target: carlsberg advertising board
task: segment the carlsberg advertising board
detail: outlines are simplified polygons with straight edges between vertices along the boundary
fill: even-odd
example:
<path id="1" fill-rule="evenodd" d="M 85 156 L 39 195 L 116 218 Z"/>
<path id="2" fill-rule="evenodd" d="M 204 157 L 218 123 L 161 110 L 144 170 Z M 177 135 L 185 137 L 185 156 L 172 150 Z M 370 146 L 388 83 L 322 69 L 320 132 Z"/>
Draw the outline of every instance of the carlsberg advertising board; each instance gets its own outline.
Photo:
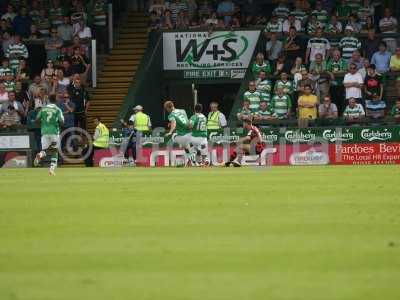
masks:
<path id="1" fill-rule="evenodd" d="M 252 58 L 253 53 L 261 31 L 253 30 L 255 31 L 217 31 L 210 33 L 206 32 L 167 32 L 163 33 L 163 48 L 164 70 L 200 70 L 223 69 L 227 70 L 232 69 L 247 69 Z"/>

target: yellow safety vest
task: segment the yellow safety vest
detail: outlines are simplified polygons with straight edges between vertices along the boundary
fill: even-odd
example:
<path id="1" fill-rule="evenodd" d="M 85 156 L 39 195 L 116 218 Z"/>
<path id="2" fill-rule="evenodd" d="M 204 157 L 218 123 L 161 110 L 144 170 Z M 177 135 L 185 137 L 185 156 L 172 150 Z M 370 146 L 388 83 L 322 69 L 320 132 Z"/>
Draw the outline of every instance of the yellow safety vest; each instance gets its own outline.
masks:
<path id="1" fill-rule="evenodd" d="M 100 123 L 99 123 L 96 128 L 96 130 L 98 129 L 100 134 L 99 135 L 95 141 L 93 143 L 94 146 L 101 148 L 108 148 L 109 144 L 109 131 L 107 127 L 104 124 Z"/>
<path id="2" fill-rule="evenodd" d="M 134 128 L 138 131 L 149 131 L 150 129 L 148 125 L 149 123 L 149 117 L 148 115 L 140 111 L 135 114 Z"/>
<path id="3" fill-rule="evenodd" d="M 220 111 L 215 111 L 217 112 L 210 112 L 208 115 L 207 125 L 207 129 L 212 130 L 218 130 L 221 128 L 219 120 L 220 115 Z"/>

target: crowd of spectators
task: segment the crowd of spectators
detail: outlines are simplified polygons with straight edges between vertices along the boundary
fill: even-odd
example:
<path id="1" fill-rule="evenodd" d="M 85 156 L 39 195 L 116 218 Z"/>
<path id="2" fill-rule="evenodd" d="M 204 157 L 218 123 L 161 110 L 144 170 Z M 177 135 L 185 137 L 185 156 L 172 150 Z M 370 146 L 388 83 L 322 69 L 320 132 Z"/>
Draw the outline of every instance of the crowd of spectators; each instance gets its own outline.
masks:
<path id="1" fill-rule="evenodd" d="M 84 115 L 89 106 L 88 95 L 85 88 L 89 80 L 88 76 L 90 69 L 89 42 L 94 36 L 97 40 L 100 51 L 107 51 L 107 0 L 84 1 L 80 0 L 63 1 L 59 0 L 36 0 L 30 1 L 14 0 L 1 7 L 0 28 L 1 45 L 0 50 L 0 128 L 17 127 L 22 124 L 32 125 L 37 112 L 48 103 L 49 95 L 55 94 L 59 105 L 66 117 L 66 126 L 80 125 L 85 126 Z"/>

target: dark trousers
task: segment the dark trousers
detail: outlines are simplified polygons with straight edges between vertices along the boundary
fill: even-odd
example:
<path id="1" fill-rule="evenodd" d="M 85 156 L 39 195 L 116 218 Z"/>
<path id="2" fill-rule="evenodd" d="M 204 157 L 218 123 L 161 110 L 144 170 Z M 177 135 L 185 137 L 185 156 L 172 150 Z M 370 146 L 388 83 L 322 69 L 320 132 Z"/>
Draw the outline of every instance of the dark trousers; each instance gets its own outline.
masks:
<path id="1" fill-rule="evenodd" d="M 93 159 L 95 151 L 96 150 L 104 149 L 99 147 L 93 146 L 91 147 L 87 146 L 83 151 L 83 156 L 86 157 L 85 160 L 85 166 L 88 167 L 93 167 L 94 163 Z"/>
<path id="2" fill-rule="evenodd" d="M 129 150 L 131 151 L 133 160 L 136 160 L 136 143 L 132 141 L 129 141 L 126 148 L 124 155 L 124 156 L 127 160 L 129 157 Z"/>
<path id="3" fill-rule="evenodd" d="M 98 52 L 104 53 L 108 53 L 109 52 L 108 43 L 108 38 L 109 40 L 108 33 L 108 27 L 106 26 L 97 26 L 95 25 L 93 26 L 95 38 L 96 40 L 96 44 Z"/>
<path id="4" fill-rule="evenodd" d="M 86 117 L 85 112 L 75 112 L 74 115 L 74 126 L 77 127 L 81 128 L 85 130 L 86 130 Z"/>

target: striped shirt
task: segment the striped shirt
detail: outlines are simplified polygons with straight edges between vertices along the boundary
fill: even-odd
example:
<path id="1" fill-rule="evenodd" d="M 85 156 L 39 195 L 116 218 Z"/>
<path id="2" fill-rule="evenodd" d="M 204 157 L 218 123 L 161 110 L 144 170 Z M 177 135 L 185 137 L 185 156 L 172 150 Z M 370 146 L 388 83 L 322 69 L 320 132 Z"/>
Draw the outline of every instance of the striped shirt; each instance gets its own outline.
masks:
<path id="1" fill-rule="evenodd" d="M 293 83 L 290 81 L 289 80 L 285 82 L 281 80 L 277 80 L 274 87 L 274 91 L 275 91 L 279 88 L 282 88 L 285 94 L 288 95 L 292 94 L 293 90 Z"/>
<path id="2" fill-rule="evenodd" d="M 14 70 L 18 69 L 20 59 L 23 58 L 27 59 L 29 54 L 28 53 L 27 47 L 22 43 L 17 43 L 19 44 L 10 44 L 6 50 L 5 56 L 10 59 L 10 67 L 13 71 Z"/>
<path id="3" fill-rule="evenodd" d="M 63 10 L 61 7 L 55 8 L 54 7 L 49 9 L 49 19 L 51 20 L 51 24 L 56 27 L 62 24 L 63 23 L 62 19 L 64 12 L 63 14 Z"/>
<path id="4" fill-rule="evenodd" d="M 289 96 L 285 95 L 284 94 L 281 98 L 279 95 L 275 95 L 272 99 L 272 108 L 276 116 L 281 119 L 286 118 L 287 118 L 287 114 L 290 112 L 291 106 L 291 101 Z"/>
<path id="5" fill-rule="evenodd" d="M 328 14 L 326 10 L 313 10 L 311 14 L 311 15 L 316 17 L 318 21 L 324 24 L 327 23 L 328 19 Z"/>
<path id="6" fill-rule="evenodd" d="M 266 32 L 272 32 L 281 33 L 282 31 L 282 23 L 278 22 L 276 23 L 268 22 L 265 29 Z"/>
<path id="7" fill-rule="evenodd" d="M 339 46 L 342 50 L 342 55 L 344 59 L 350 59 L 354 51 L 360 49 L 361 47 L 361 42 L 355 37 L 349 36 L 351 37 L 344 37 L 340 40 L 339 45 Z"/>
<path id="8" fill-rule="evenodd" d="M 290 12 L 289 8 L 284 5 L 280 5 L 273 10 L 273 15 L 278 17 L 279 20 L 283 22 L 288 16 Z"/>
<path id="9" fill-rule="evenodd" d="M 296 9 L 290 13 L 295 16 L 295 18 L 301 22 L 302 26 L 302 31 L 304 31 L 304 27 L 308 17 L 305 11 L 304 11 L 300 9 Z"/>
<path id="10" fill-rule="evenodd" d="M 361 104 L 357 103 L 353 108 L 348 105 L 346 107 L 343 113 L 343 117 L 348 118 L 355 118 L 365 116 L 365 112 L 363 107 Z"/>
<path id="11" fill-rule="evenodd" d="M 272 88 L 272 83 L 267 79 L 266 79 L 262 81 L 257 81 L 256 86 L 256 91 L 260 93 L 260 100 L 263 101 L 267 101 L 269 104 L 271 100 L 271 95 L 270 95 Z"/>
<path id="12" fill-rule="evenodd" d="M 5 90 L 8 92 L 15 91 L 16 89 L 16 82 L 14 81 L 4 81 Z"/>
<path id="13" fill-rule="evenodd" d="M 176 22 L 176 20 L 178 15 L 181 10 L 188 10 L 188 6 L 186 2 L 182 1 L 178 2 L 179 3 L 174 2 L 169 5 L 169 9 L 171 12 L 171 19 L 174 25 Z"/>
<path id="14" fill-rule="evenodd" d="M 261 96 L 259 92 L 257 91 L 251 92 L 253 91 L 246 91 L 243 96 L 243 100 L 248 100 L 250 103 L 250 108 L 252 112 L 254 112 L 258 111 L 259 107 L 259 104 L 261 100 Z"/>
<path id="15" fill-rule="evenodd" d="M 93 9 L 94 16 L 94 20 L 93 24 L 96 26 L 106 26 L 107 21 L 107 17 L 106 2 L 103 0 L 98 0 L 100 1 L 96 1 L 96 2 Z"/>

